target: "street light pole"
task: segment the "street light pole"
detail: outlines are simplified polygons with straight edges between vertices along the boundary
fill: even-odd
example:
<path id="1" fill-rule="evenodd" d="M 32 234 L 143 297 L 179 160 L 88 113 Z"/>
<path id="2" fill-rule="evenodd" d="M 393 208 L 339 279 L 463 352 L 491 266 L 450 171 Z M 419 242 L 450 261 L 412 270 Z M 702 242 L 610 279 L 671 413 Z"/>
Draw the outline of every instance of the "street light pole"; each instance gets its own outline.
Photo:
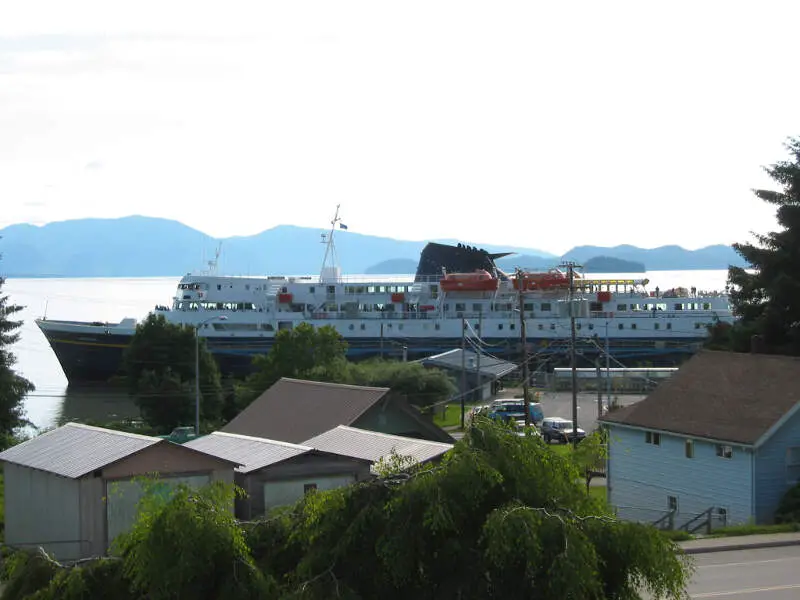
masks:
<path id="1" fill-rule="evenodd" d="M 195 436 L 199 436 L 200 424 L 200 395 L 199 372 L 199 328 L 216 319 L 223 320 L 227 320 L 227 316 L 223 315 L 216 315 L 197 324 L 194 329 L 195 331 L 195 411 Z"/>

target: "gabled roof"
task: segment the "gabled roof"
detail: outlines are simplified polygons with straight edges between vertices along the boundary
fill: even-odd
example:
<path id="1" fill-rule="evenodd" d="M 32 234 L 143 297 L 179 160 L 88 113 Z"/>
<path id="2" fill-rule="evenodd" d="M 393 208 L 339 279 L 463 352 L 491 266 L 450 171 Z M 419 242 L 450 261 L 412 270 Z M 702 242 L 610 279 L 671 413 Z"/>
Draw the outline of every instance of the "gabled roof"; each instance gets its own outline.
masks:
<path id="1" fill-rule="evenodd" d="M 327 383 L 282 378 L 257 398 L 245 409 L 220 430 L 224 432 L 298 443 L 341 424 L 351 424 L 388 394 L 389 388 L 370 387 Z"/>
<path id="2" fill-rule="evenodd" d="M 733 353 L 703 350 L 688 361 L 669 379 L 660 384 L 647 398 L 633 405 L 613 411 L 600 419 L 604 423 L 630 426 L 675 433 L 686 436 L 754 445 L 765 440 L 800 401 L 800 358 L 774 355 Z"/>
<path id="3" fill-rule="evenodd" d="M 462 354 L 465 368 L 470 373 L 475 373 L 478 369 L 478 353 L 468 350 L 454 349 L 443 353 L 420 359 L 421 364 L 452 370 L 462 371 Z M 502 377 L 511 373 L 518 368 L 516 364 L 482 354 L 480 354 L 480 374 L 485 377 Z"/>
<path id="4" fill-rule="evenodd" d="M 393 450 L 397 454 L 414 458 L 416 462 L 425 462 L 440 456 L 451 449 L 454 445 L 369 431 L 352 427 L 341 425 L 304 442 L 304 444 L 322 451 L 364 459 L 377 463 L 382 458 L 388 458 Z"/>
<path id="5" fill-rule="evenodd" d="M 165 440 L 158 438 L 94 427 L 76 423 L 68 423 L 63 426 L 45 433 L 6 450 L 0 454 L 0 461 L 11 463 L 40 470 L 75 479 L 102 468 Z"/>
<path id="6" fill-rule="evenodd" d="M 220 431 L 186 442 L 184 446 L 227 460 L 238 463 L 243 466 L 236 469 L 240 473 L 248 473 L 313 451 L 312 447 L 256 437 L 226 433 Z"/>

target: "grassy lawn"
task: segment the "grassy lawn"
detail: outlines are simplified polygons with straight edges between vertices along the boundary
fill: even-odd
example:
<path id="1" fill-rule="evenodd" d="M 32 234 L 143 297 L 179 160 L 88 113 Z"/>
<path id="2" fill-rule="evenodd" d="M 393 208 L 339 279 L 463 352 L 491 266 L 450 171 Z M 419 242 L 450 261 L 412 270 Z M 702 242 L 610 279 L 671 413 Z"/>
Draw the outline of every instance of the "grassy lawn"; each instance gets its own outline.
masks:
<path id="1" fill-rule="evenodd" d="M 594 487 L 589 487 L 589 495 L 597 499 L 602 501 L 604 504 L 607 500 L 607 488 L 604 486 L 598 486 Z"/>
<path id="2" fill-rule="evenodd" d="M 573 446 L 570 444 L 549 444 L 551 450 L 560 455 L 566 456 L 573 450 Z"/>
<path id="3" fill-rule="evenodd" d="M 459 403 L 447 404 L 443 416 L 439 414 L 434 415 L 433 422 L 438 426 L 443 428 L 448 427 L 460 427 L 461 423 L 461 411 Z M 465 407 L 465 414 L 467 414 L 474 405 L 468 403 Z"/>

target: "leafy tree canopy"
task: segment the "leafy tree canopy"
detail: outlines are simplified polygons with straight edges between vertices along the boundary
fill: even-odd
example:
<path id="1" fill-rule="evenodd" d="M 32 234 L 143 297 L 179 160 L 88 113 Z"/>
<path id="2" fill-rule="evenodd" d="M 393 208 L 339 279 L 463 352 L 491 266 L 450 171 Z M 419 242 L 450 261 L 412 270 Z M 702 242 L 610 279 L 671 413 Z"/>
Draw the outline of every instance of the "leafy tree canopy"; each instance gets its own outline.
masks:
<path id="1" fill-rule="evenodd" d="M 729 267 L 731 298 L 735 313 L 742 319 L 735 330 L 727 332 L 729 345 L 736 350 L 748 350 L 750 335 L 762 334 L 767 350 L 800 355 L 800 138 L 790 138 L 785 145 L 790 157 L 764 169 L 776 184 L 777 190 L 755 190 L 756 197 L 776 206 L 776 216 L 781 229 L 778 231 L 755 235 L 755 242 L 734 244 L 734 249 L 754 268 L 753 274 L 740 267 Z"/>
<path id="2" fill-rule="evenodd" d="M 125 353 L 124 359 L 130 390 L 134 394 L 144 420 L 155 429 L 168 433 L 176 426 L 193 424 L 195 419 L 195 357 L 196 345 L 194 328 L 167 322 L 162 315 L 151 314 L 142 322 L 137 325 L 136 331 Z M 208 423 L 220 420 L 223 403 L 223 396 L 219 367 L 207 348 L 202 337 L 199 344 L 199 362 L 201 402 L 201 418 Z"/>
<path id="3" fill-rule="evenodd" d="M 292 330 L 279 331 L 272 348 L 268 354 L 254 358 L 255 373 L 247 379 L 239 401 L 241 405 L 251 401 L 283 377 L 370 386 L 387 387 L 406 396 L 409 402 L 420 407 L 425 407 L 447 400 L 456 390 L 452 381 L 442 370 L 428 369 L 417 363 L 407 363 L 377 359 L 356 363 L 346 360 L 347 344 L 337 330 L 329 325 L 317 328 L 303 322 Z"/>
<path id="4" fill-rule="evenodd" d="M 410 403 L 421 408 L 425 408 L 448 400 L 458 390 L 452 380 L 444 371 L 438 369 L 425 367 L 419 363 L 412 363 L 378 359 L 352 364 L 349 370 L 347 383 L 380 387 L 387 387 L 398 393 L 403 394 Z"/>
<path id="5" fill-rule="evenodd" d="M 22 322 L 12 318 L 24 307 L 11 303 L 10 298 L 2 293 L 2 288 L 5 282 L 4 278 L 0 277 L 0 450 L 8 447 L 13 439 L 14 434 L 22 427 L 29 424 L 25 417 L 23 405 L 25 396 L 34 389 L 33 384 L 17 373 L 14 367 L 16 359 L 10 348 L 15 343 L 19 340 L 19 332 Z"/>
<path id="6" fill-rule="evenodd" d="M 254 373 L 247 379 L 246 386 L 252 397 L 259 395 L 283 377 L 309 379 L 315 374 L 319 376 L 329 372 L 333 380 L 345 376 L 335 373 L 344 368 L 347 344 L 335 328 L 331 326 L 316 327 L 307 323 L 302 323 L 291 329 L 277 331 L 270 353 L 254 358 Z"/>
<path id="7" fill-rule="evenodd" d="M 330 598 L 338 593 L 351 598 L 598 598 L 638 598 L 642 587 L 657 596 L 679 597 L 689 578 L 688 566 L 674 546 L 649 525 L 619 522 L 578 485 L 579 471 L 572 460 L 557 455 L 536 436 L 519 437 L 485 419 L 479 419 L 439 466 L 429 466 L 405 476 L 386 477 L 377 483 L 349 487 L 309 496 L 289 517 L 290 540 L 300 540 L 300 548 L 288 546 L 288 553 L 301 559 L 289 578 L 296 589 L 303 588 L 303 598 Z M 288 557 L 272 557 L 277 563 Z"/>
<path id="8" fill-rule="evenodd" d="M 584 492 L 575 462 L 556 453 L 536 436 L 521 437 L 485 419 L 477 419 L 466 435 L 438 465 L 409 468 L 400 457 L 392 457 L 378 479 L 328 491 L 310 493 L 295 505 L 273 513 L 260 522 L 240 524 L 229 513 L 234 496 L 231 488 L 217 483 L 198 492 L 182 488 L 168 500 L 146 496 L 133 529 L 119 540 L 116 565 L 101 561 L 72 568 L 74 575 L 62 576 L 63 569 L 41 568 L 41 561 L 16 559 L 31 571 L 12 572 L 9 585 L 48 591 L 61 576 L 73 579 L 71 588 L 61 579 L 62 590 L 80 590 L 83 595 L 42 595 L 38 598 L 103 597 L 112 588 L 115 598 L 230 598 L 373 599 L 560 599 L 564 598 L 634 600 L 645 590 L 653 597 L 681 598 L 692 571 L 690 564 L 678 547 L 649 525 L 617 521 L 599 502 Z"/>

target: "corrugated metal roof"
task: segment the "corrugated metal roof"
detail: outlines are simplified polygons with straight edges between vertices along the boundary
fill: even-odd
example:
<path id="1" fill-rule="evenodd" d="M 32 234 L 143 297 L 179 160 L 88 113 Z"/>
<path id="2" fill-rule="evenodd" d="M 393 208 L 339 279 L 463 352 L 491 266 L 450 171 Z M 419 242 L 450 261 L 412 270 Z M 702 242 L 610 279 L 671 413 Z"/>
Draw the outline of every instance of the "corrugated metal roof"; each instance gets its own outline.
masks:
<path id="1" fill-rule="evenodd" d="M 242 465 L 235 470 L 242 473 L 248 473 L 312 451 L 312 447 L 273 440 L 243 435 L 220 432 L 215 432 L 209 435 L 187 442 L 183 446 L 220 458 L 235 462 Z"/>
<path id="2" fill-rule="evenodd" d="M 158 438 L 94 427 L 76 423 L 68 423 L 63 426 L 8 449 L 0 454 L 0 460 L 11 463 L 52 473 L 65 477 L 76 479 L 158 443 L 164 441 Z"/>
<path id="3" fill-rule="evenodd" d="M 478 366 L 478 354 L 469 350 L 454 349 L 440 354 L 420 359 L 421 364 L 460 371 L 462 367 L 462 353 L 465 367 L 468 373 L 475 373 Z M 482 354 L 480 358 L 480 374 L 485 377 L 502 377 L 509 374 L 518 368 L 516 364 Z"/>
<path id="4" fill-rule="evenodd" d="M 337 427 L 308 440 L 303 444 L 318 450 L 377 462 L 382 458 L 391 456 L 392 451 L 402 456 L 410 456 L 418 462 L 424 462 L 437 457 L 452 449 L 453 445 L 449 444 L 374 432 L 346 426 Z"/>

